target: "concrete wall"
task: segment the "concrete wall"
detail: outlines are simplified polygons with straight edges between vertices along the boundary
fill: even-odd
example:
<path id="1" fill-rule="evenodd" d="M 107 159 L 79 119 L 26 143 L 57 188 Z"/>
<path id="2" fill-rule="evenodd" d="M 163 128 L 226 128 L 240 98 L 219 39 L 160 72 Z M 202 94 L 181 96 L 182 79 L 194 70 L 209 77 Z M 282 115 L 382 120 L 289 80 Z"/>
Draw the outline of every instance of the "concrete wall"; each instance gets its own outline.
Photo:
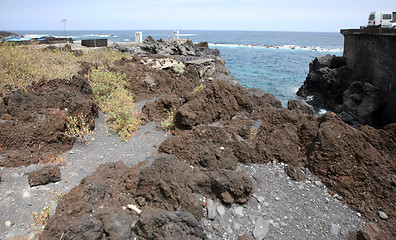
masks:
<path id="1" fill-rule="evenodd" d="M 396 122 L 396 29 L 372 28 L 366 28 L 362 29 L 355 29 L 341 30 L 341 32 L 344 36 L 344 56 L 349 67 L 353 69 L 356 77 L 359 81 L 369 82 L 383 92 L 385 101 L 388 103 L 383 112 L 383 117 L 386 123 Z"/>

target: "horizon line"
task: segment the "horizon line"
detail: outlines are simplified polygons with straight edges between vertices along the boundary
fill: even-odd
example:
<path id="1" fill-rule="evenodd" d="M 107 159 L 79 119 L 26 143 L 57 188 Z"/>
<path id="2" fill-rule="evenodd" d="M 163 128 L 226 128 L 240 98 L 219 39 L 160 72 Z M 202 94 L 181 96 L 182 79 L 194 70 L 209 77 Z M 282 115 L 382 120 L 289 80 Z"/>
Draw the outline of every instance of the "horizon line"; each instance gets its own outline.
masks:
<path id="1" fill-rule="evenodd" d="M 228 31 L 233 32 L 231 31 L 240 32 L 290 32 L 311 33 L 341 33 L 339 32 L 345 28 L 342 28 L 338 31 L 320 31 L 298 30 L 223 30 L 219 29 L 215 30 L 195 29 L 83 29 L 85 30 L 79 29 L 65 29 L 68 31 L 225 31 L 223 32 Z M 36 29 L 32 30 L 26 29 L 9 29 L 7 30 L 0 30 L 1 31 L 60 31 L 64 32 L 64 29 Z"/>

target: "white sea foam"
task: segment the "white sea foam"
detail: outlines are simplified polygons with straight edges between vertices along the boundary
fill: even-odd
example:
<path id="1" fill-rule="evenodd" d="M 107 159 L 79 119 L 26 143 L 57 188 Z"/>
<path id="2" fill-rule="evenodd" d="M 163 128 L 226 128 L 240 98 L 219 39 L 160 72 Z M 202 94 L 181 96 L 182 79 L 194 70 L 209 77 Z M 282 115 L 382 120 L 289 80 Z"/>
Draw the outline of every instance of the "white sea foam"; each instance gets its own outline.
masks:
<path id="1" fill-rule="evenodd" d="M 59 36 L 55 35 L 55 36 L 47 34 L 27 34 L 23 36 L 26 38 L 44 38 L 49 37 L 60 38 L 64 38 L 66 37 L 63 35 Z M 67 36 L 69 35 L 65 36 L 68 38 L 79 38 L 79 36 Z"/>
<path id="2" fill-rule="evenodd" d="M 184 34 L 178 34 L 181 36 L 195 36 L 197 34 L 191 34 L 188 33 Z"/>
<path id="3" fill-rule="evenodd" d="M 324 109 L 320 109 L 318 113 L 319 117 L 320 116 L 328 112 L 328 111 Z"/>
<path id="4" fill-rule="evenodd" d="M 51 35 L 45 34 L 27 34 L 23 36 L 26 38 L 37 38 L 48 37 Z"/>
<path id="5" fill-rule="evenodd" d="M 91 37 L 119 37 L 117 35 L 109 34 L 111 35 L 101 34 L 87 34 L 89 35 L 84 35 L 82 36 Z"/>
<path id="6" fill-rule="evenodd" d="M 131 40 L 127 38 L 122 40 L 126 41 L 124 42 L 127 42 Z"/>
<path id="7" fill-rule="evenodd" d="M 313 101 L 313 96 L 311 95 L 312 96 L 307 96 L 306 99 L 306 101 Z"/>
<path id="8" fill-rule="evenodd" d="M 331 48 L 311 47 L 306 46 L 288 45 L 279 46 L 275 45 L 264 45 L 244 44 L 227 44 L 213 43 L 209 43 L 209 46 L 229 47 L 240 47 L 255 48 L 259 48 L 278 49 L 297 50 L 319 51 L 328 52 L 341 52 L 344 50 L 340 48 Z"/>

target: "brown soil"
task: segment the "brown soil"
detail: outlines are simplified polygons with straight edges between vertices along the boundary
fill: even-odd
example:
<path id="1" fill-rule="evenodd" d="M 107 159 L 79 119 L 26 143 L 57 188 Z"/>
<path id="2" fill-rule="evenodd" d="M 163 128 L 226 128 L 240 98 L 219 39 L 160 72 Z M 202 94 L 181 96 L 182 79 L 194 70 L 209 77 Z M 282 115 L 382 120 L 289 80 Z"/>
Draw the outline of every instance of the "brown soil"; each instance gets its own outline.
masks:
<path id="1" fill-rule="evenodd" d="M 0 141 L 0 145 L 3 150 L 0 155 L 0 166 L 11 167 L 25 166 L 34 163 L 51 161 L 64 151 L 71 148 L 75 141 L 74 137 L 65 133 L 67 116 L 76 116 L 81 113 L 92 121 L 91 126 L 93 129 L 93 119 L 97 116 L 98 112 L 97 106 L 92 99 L 92 89 L 83 77 L 75 77 L 69 82 L 65 80 L 58 79 L 47 82 L 42 82 L 34 85 L 26 92 L 17 90 L 2 98 L 0 105 L 0 126 L 1 130 Z"/>

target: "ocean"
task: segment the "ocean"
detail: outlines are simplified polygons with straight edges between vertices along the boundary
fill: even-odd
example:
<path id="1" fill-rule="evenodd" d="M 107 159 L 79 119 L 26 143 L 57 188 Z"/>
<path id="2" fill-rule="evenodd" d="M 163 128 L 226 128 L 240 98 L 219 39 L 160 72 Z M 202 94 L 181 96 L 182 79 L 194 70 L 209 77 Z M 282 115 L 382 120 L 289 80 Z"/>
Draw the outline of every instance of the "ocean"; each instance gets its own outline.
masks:
<path id="1" fill-rule="evenodd" d="M 203 41 L 209 42 L 209 47 L 219 49 L 222 57 L 225 61 L 232 74 L 242 86 L 252 88 L 259 88 L 274 95 L 286 107 L 289 99 L 300 99 L 295 93 L 303 83 L 308 73 L 309 67 L 309 63 L 316 57 L 320 57 L 329 54 L 341 56 L 343 51 L 343 36 L 339 33 L 288 32 L 244 31 L 199 31 L 195 30 L 187 31 L 180 31 L 180 37 L 190 39 L 196 43 Z M 96 30 L 92 31 L 67 31 L 66 35 L 77 41 L 85 39 L 102 38 L 107 38 L 109 42 L 117 42 L 134 41 L 134 36 L 135 30 Z M 65 31 L 14 31 L 14 32 L 27 37 L 39 37 L 44 36 L 65 37 Z M 150 35 L 155 39 L 167 39 L 173 37 L 173 31 L 136 30 L 143 32 L 143 39 Z M 320 107 L 310 102 L 319 113 Z"/>

